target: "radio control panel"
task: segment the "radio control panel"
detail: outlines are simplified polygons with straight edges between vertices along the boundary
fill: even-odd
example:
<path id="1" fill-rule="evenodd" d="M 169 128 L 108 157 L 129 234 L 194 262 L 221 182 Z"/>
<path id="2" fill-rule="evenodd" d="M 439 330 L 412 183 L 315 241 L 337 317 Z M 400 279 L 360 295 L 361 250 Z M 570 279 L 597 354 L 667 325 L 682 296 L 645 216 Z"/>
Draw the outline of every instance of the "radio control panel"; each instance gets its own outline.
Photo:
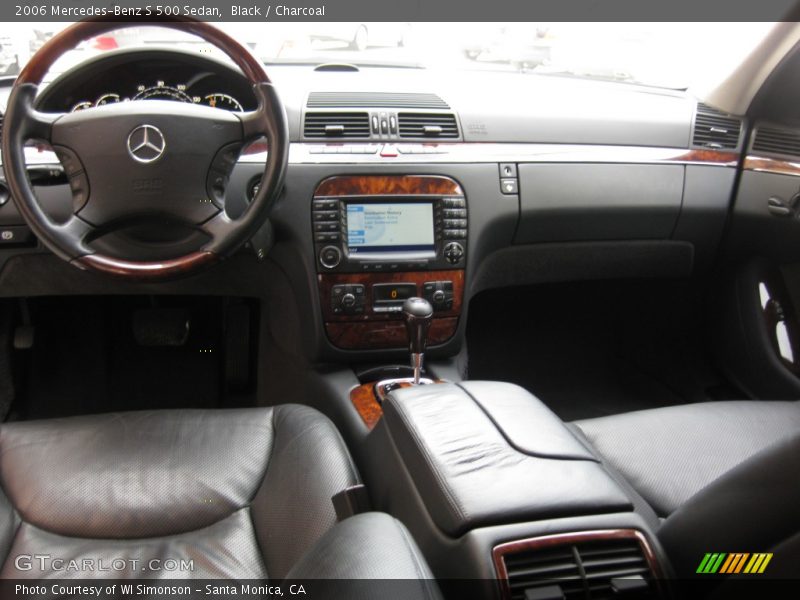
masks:
<path id="1" fill-rule="evenodd" d="M 430 270 L 462 267 L 466 261 L 467 244 L 469 225 L 467 203 L 463 194 L 408 194 L 398 195 L 377 193 L 369 196 L 315 196 L 312 202 L 311 221 L 318 272 L 381 272 Z"/>
<path id="2" fill-rule="evenodd" d="M 434 306 L 434 315 L 429 333 L 429 345 L 441 345 L 456 334 L 462 308 L 469 223 L 467 200 L 460 186 L 452 179 L 440 176 L 336 176 L 320 182 L 312 201 L 311 214 L 321 307 L 327 336 L 333 346 L 343 349 L 403 348 L 408 342 L 401 314 L 403 302 L 409 297 L 425 297 Z"/>

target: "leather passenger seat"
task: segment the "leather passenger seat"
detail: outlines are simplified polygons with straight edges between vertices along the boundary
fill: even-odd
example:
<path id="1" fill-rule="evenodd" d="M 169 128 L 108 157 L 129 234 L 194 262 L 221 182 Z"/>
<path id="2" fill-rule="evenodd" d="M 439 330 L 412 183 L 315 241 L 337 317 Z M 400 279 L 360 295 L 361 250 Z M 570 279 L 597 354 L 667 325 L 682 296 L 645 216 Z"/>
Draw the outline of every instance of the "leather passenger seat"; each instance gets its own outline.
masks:
<path id="1" fill-rule="evenodd" d="M 610 470 L 629 484 L 637 507 L 653 524 L 678 576 L 688 577 L 693 575 L 706 552 L 772 552 L 775 556 L 769 567 L 770 575 L 796 578 L 800 555 L 800 446 L 800 402 L 773 401 L 726 401 L 668 407 L 579 421 L 574 424 Z"/>
<path id="2" fill-rule="evenodd" d="M 340 435 L 331 422 L 320 413 L 306 406 L 285 405 L 269 408 L 222 410 L 169 410 L 107 414 L 5 424 L 0 427 L 0 573 L 3 578 L 102 577 L 266 579 L 299 578 L 366 578 L 417 579 L 410 597 L 439 597 L 426 563 L 404 526 L 384 513 L 363 513 L 338 522 L 331 496 L 359 482 L 359 476 Z M 84 558 L 95 561 L 87 571 L 69 572 L 69 564 L 81 565 Z M 98 572 L 99 562 L 104 560 L 107 572 Z M 155 570 L 146 571 L 155 558 Z M 35 558 L 47 554 L 49 562 Z M 192 566 L 181 570 L 181 561 Z"/>

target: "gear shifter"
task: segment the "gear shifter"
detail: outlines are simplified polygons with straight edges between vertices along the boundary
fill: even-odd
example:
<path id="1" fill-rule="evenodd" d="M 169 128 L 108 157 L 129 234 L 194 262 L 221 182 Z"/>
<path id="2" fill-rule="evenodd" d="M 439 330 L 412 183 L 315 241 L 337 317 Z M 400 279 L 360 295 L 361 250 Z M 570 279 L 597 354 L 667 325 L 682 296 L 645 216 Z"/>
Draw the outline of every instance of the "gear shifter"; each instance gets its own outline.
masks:
<path id="1" fill-rule="evenodd" d="M 432 321 L 433 313 L 433 307 L 428 300 L 417 297 L 412 297 L 405 300 L 402 309 L 404 320 L 408 335 L 411 364 L 413 368 L 413 378 L 401 378 L 387 379 L 377 382 L 374 388 L 377 400 L 381 404 L 385 399 L 387 394 L 396 389 L 410 386 L 434 384 L 433 380 L 421 377 L 424 353 L 426 348 L 428 332 Z"/>
<path id="2" fill-rule="evenodd" d="M 424 352 L 426 348 L 427 338 L 433 315 L 433 308 L 430 302 L 424 298 L 412 297 L 405 300 L 402 309 L 409 341 L 409 349 L 411 356 L 411 365 L 413 369 L 413 385 L 419 385 L 423 363 Z"/>

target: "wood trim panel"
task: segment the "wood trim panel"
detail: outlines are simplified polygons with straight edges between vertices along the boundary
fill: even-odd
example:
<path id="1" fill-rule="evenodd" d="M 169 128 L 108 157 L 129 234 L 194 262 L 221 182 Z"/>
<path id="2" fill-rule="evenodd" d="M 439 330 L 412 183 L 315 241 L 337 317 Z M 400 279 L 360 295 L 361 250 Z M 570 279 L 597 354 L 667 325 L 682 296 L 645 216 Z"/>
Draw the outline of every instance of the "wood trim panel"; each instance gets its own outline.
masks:
<path id="1" fill-rule="evenodd" d="M 350 393 L 350 399 L 359 415 L 362 419 L 369 430 L 372 430 L 383 415 L 382 407 L 378 401 L 375 389 L 376 382 L 370 382 L 358 386 L 352 389 Z M 400 382 L 398 387 L 403 388 L 412 387 L 412 384 L 407 382 Z M 445 383 L 441 380 L 436 380 L 434 384 Z"/>
<path id="2" fill-rule="evenodd" d="M 800 176 L 800 162 L 794 162 L 786 160 L 754 156 L 747 156 L 744 160 L 743 168 L 745 170 L 795 176 Z"/>
<path id="3" fill-rule="evenodd" d="M 407 335 L 404 323 L 399 320 L 372 322 L 325 322 L 325 328 L 329 339 L 334 346 L 345 350 L 402 348 L 408 345 Z M 458 317 L 433 318 L 428 336 L 428 346 L 440 345 L 455 336 L 458 324 Z"/>
<path id="4" fill-rule="evenodd" d="M 664 578 L 664 572 L 647 538 L 641 531 L 633 529 L 608 529 L 554 534 L 507 542 L 495 546 L 492 551 L 492 558 L 501 588 L 503 598 L 510 599 L 511 594 L 504 556 L 528 550 L 548 548 L 554 546 L 578 544 L 585 542 L 604 540 L 627 539 L 634 539 L 638 541 L 650 570 L 654 575 L 658 586 L 663 593 L 663 588 L 659 580 Z"/>
<path id="5" fill-rule="evenodd" d="M 435 312 L 436 317 L 446 317 L 459 316 L 462 310 L 464 290 L 464 270 L 447 270 L 445 271 L 386 272 L 376 273 L 338 273 L 318 274 L 318 281 L 324 321 L 329 322 L 388 321 L 400 320 L 400 316 L 396 313 L 376 313 L 372 311 L 372 284 L 411 283 L 417 285 L 417 295 L 422 296 L 424 283 L 438 281 L 453 281 L 453 306 L 451 310 Z M 365 312 L 361 315 L 340 315 L 334 314 L 331 306 L 331 293 L 333 285 L 346 285 L 348 284 L 361 284 L 365 286 L 366 302 Z"/>
<path id="6" fill-rule="evenodd" d="M 186 17 L 162 16 L 160 17 L 121 17 L 110 20 L 106 17 L 92 17 L 75 23 L 54 36 L 39 49 L 18 75 L 15 85 L 27 83 L 39 84 L 49 69 L 61 55 L 72 49 L 81 42 L 113 30 L 140 26 L 148 23 L 193 34 L 212 44 L 224 52 L 242 71 L 250 83 L 270 83 L 262 64 L 239 42 L 210 23 Z"/>
<path id="7" fill-rule="evenodd" d="M 728 166 L 737 166 L 740 156 L 738 152 L 711 150 L 691 149 L 684 152 L 665 158 L 664 162 L 671 163 L 669 162 L 688 164 L 710 164 Z"/>
<path id="8" fill-rule="evenodd" d="M 128 261 L 96 254 L 90 254 L 74 259 L 73 263 L 82 268 L 96 271 L 114 276 L 123 277 L 131 281 L 147 282 L 175 278 L 187 275 L 216 262 L 219 257 L 215 253 L 204 251 L 198 251 L 182 257 L 163 261 L 145 262 Z"/>
<path id="9" fill-rule="evenodd" d="M 527 163 L 671 164 L 699 164 L 724 167 L 734 167 L 738 165 L 741 154 L 735 151 L 644 146 L 617 146 L 586 144 L 500 143 L 475 142 L 436 143 L 437 154 L 411 154 L 401 153 L 393 157 L 381 157 L 379 153 L 371 154 L 322 154 L 310 151 L 326 145 L 322 143 L 296 143 L 291 144 L 290 162 L 294 164 L 343 164 L 352 169 L 364 165 L 376 165 L 397 164 L 411 166 L 419 163 L 432 164 L 480 164 L 510 162 Z M 405 145 L 421 145 L 417 143 L 397 143 L 392 145 L 401 148 Z M 263 160 L 263 156 L 246 157 L 247 161 Z"/>
<path id="10" fill-rule="evenodd" d="M 382 409 L 377 400 L 374 388 L 376 382 L 371 382 L 354 387 L 350 393 L 350 399 L 356 410 L 369 430 L 373 429 L 383 414 Z"/>
<path id="11" fill-rule="evenodd" d="M 355 176 L 336 176 L 325 179 L 318 186 L 315 192 L 315 197 L 324 196 L 354 196 L 417 195 L 463 195 L 463 191 L 459 184 L 451 178 L 442 176 L 427 176 L 407 175 L 395 176 L 373 175 L 359 175 Z"/>

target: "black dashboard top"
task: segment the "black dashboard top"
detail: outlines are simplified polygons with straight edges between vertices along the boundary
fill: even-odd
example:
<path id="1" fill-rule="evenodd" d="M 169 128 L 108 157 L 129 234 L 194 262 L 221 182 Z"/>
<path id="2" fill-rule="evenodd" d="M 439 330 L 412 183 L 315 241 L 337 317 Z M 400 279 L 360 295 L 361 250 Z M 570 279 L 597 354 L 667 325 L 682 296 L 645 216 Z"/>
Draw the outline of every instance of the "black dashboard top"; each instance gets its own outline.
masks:
<path id="1" fill-rule="evenodd" d="M 291 141 L 338 141 L 334 139 L 310 140 L 304 135 L 304 120 L 308 112 L 350 112 L 363 110 L 357 107 L 325 108 L 309 106 L 309 99 L 321 94 L 437 95 L 458 119 L 459 135 L 455 141 L 488 143 L 541 144 L 582 144 L 684 148 L 689 147 L 696 99 L 684 92 L 626 84 L 507 72 L 445 72 L 435 69 L 403 69 L 388 67 L 363 67 L 351 72 L 316 71 L 315 65 L 273 64 L 266 67 L 288 112 Z M 58 76 L 42 90 L 38 103 L 42 110 L 64 112 L 105 102 L 143 97 L 170 98 L 216 105 L 226 109 L 255 109 L 255 98 L 241 73 L 232 64 L 207 55 L 185 50 L 147 47 L 118 50 L 94 56 L 71 72 L 68 80 Z"/>

